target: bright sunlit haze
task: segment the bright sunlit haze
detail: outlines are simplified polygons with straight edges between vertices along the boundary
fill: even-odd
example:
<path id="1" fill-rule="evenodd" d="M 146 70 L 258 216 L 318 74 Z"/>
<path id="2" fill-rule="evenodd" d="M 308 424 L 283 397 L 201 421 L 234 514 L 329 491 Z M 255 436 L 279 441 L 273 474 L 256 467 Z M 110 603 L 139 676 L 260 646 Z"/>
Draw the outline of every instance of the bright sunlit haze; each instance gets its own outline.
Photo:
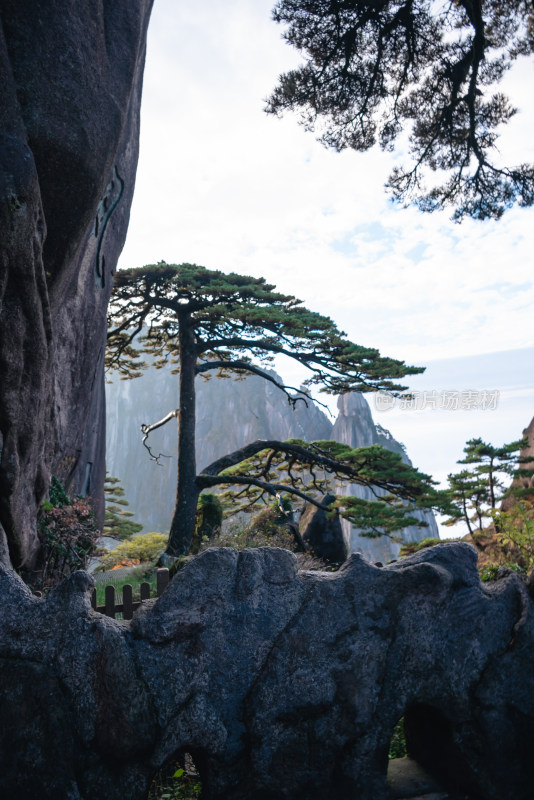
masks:
<path id="1" fill-rule="evenodd" d="M 403 441 L 415 465 L 441 479 L 454 469 L 466 438 L 480 435 L 497 444 L 519 438 L 534 413 L 534 395 L 531 309 L 534 303 L 533 256 L 534 209 L 512 209 L 499 221 L 452 223 L 450 211 L 426 215 L 391 204 L 383 187 L 395 159 L 404 159 L 404 154 L 327 152 L 290 114 L 280 120 L 262 111 L 280 73 L 299 64 L 300 55 L 281 40 L 282 29 L 271 20 L 272 0 L 185 3 L 157 0 L 150 25 L 142 111 L 141 152 L 129 232 L 119 267 L 136 267 L 163 260 L 169 263 L 195 263 L 214 269 L 264 277 L 282 292 L 297 295 L 309 308 L 331 316 L 353 341 L 414 365 L 433 365 L 426 375 L 410 381 L 414 388 L 501 390 L 496 409 L 430 413 L 426 410 L 378 413 L 370 396 L 374 419 Z M 533 63 L 522 60 L 507 75 L 503 87 L 519 110 L 499 141 L 502 157 L 514 163 L 534 160 L 534 105 L 531 101 Z M 277 364 L 288 382 L 297 383 L 306 376 Z"/>

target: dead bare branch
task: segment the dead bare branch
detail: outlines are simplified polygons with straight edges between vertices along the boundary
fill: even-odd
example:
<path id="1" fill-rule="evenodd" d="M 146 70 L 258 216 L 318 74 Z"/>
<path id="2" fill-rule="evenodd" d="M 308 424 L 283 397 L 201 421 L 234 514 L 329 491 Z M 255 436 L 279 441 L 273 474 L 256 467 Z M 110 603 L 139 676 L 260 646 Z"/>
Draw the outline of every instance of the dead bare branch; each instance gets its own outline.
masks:
<path id="1" fill-rule="evenodd" d="M 154 430 L 164 425 L 172 419 L 177 418 L 179 414 L 179 409 L 175 409 L 170 412 L 163 418 L 157 422 L 150 425 L 142 424 L 140 428 L 143 435 L 142 444 L 148 451 L 151 459 L 159 465 L 161 466 L 160 457 L 171 458 L 171 456 L 163 453 L 160 453 L 156 456 L 147 443 L 148 435 Z"/>

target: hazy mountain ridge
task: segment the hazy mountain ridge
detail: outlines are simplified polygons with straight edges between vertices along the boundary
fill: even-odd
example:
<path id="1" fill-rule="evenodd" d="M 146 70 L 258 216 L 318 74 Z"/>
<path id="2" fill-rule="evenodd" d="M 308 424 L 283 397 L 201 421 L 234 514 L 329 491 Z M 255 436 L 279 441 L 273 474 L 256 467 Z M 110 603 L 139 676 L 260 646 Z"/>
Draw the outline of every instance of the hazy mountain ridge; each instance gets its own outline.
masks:
<path id="1" fill-rule="evenodd" d="M 338 416 L 333 427 L 331 438 L 355 448 L 377 444 L 400 454 L 405 462 L 412 464 L 403 445 L 399 442 L 383 427 L 374 423 L 368 403 L 363 394 L 354 392 L 338 397 Z M 342 520 L 343 530 L 348 540 L 351 552 L 359 552 L 368 559 L 385 562 L 397 556 L 401 546 L 394 542 L 387 536 L 371 539 L 362 535 L 346 520 Z M 402 534 L 405 541 L 418 541 L 430 536 L 439 538 L 437 525 L 433 513 L 420 511 L 414 514 L 428 525 L 424 527 L 411 526 L 404 529 Z M 353 484 L 338 486 L 338 492 L 371 500 L 376 496 L 369 488 Z"/>
<path id="2" fill-rule="evenodd" d="M 312 403 L 297 402 L 294 409 L 282 392 L 272 384 L 256 375 L 242 380 L 198 378 L 197 386 L 197 469 L 201 469 L 217 458 L 256 439 L 276 439 L 301 438 L 308 441 L 331 438 L 355 447 L 380 444 L 399 453 L 408 461 L 403 446 L 384 429 L 374 424 L 368 404 L 363 395 L 356 393 L 338 398 L 339 413 L 334 425 L 319 407 Z M 162 418 L 177 405 L 178 376 L 170 374 L 170 369 L 150 370 L 134 381 L 121 381 L 115 376 L 107 388 L 107 471 L 121 480 L 132 511 L 147 530 L 168 531 L 174 505 L 176 478 L 177 427 L 175 420 L 150 434 L 149 444 L 156 455 L 162 452 L 161 465 L 151 461 L 147 450 L 143 447 L 140 426 L 153 423 Z M 344 530 L 350 544 L 351 551 L 360 552 L 369 559 L 386 561 L 395 556 L 400 548 L 387 537 L 372 539 L 361 537 L 348 522 L 343 522 Z M 438 534 L 433 514 L 427 514 L 428 528 L 407 528 L 403 535 L 410 541 Z M 370 490 L 358 485 L 344 488 L 361 497 L 372 497 Z"/>

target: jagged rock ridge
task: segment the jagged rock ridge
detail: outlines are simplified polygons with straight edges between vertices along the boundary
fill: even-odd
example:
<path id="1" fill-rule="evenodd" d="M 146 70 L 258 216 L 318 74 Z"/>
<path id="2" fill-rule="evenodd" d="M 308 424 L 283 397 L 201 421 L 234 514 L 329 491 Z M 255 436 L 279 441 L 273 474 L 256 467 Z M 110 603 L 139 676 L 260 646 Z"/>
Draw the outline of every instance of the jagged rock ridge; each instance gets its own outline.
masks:
<path id="1" fill-rule="evenodd" d="M 283 394 L 272 384 L 257 376 L 250 376 L 242 380 L 197 378 L 197 465 L 200 469 L 223 455 L 257 439 L 276 439 L 301 438 L 308 441 L 331 438 L 354 447 L 366 446 L 377 443 L 397 451 L 409 462 L 403 447 L 386 431 L 375 426 L 367 402 L 359 392 L 339 399 L 339 415 L 334 425 L 322 410 L 312 403 L 298 402 L 294 410 Z M 108 386 L 107 399 L 107 470 L 121 480 L 133 511 L 146 530 L 168 531 L 175 498 L 177 433 L 175 420 L 150 434 L 150 445 L 155 455 L 162 453 L 172 457 L 160 459 L 161 466 L 154 463 L 141 443 L 140 426 L 160 419 L 177 405 L 178 377 L 163 369 L 149 371 L 133 381 L 119 381 L 116 376 Z M 397 555 L 399 546 L 388 537 L 371 539 L 360 536 L 345 520 L 343 526 L 351 550 L 373 560 L 387 561 Z M 427 536 L 438 536 L 435 520 L 429 511 L 423 517 L 430 524 L 423 528 L 413 527 L 405 529 L 403 535 L 407 541 L 417 541 Z M 347 490 L 363 497 L 372 497 L 366 487 L 352 486 Z"/>
<path id="2" fill-rule="evenodd" d="M 531 745 L 534 738 L 534 608 L 524 583 L 512 572 L 492 585 L 480 585 L 474 548 L 464 543 L 441 544 L 381 570 L 353 554 L 338 573 L 298 572 L 295 555 L 275 548 L 236 551 L 230 548 L 209 550 L 190 561 L 153 606 L 150 602 L 130 625 L 90 612 L 91 577 L 78 571 L 43 600 L 35 598 L 14 572 L 0 569 L 0 797 L 21 800 L 93 800 L 144 800 L 153 775 L 167 760 L 189 751 L 199 767 L 204 797 L 214 800 L 354 800 L 387 800 L 388 747 L 395 724 L 404 715 L 410 752 L 450 792 L 483 800 L 531 800 L 534 775 Z"/>

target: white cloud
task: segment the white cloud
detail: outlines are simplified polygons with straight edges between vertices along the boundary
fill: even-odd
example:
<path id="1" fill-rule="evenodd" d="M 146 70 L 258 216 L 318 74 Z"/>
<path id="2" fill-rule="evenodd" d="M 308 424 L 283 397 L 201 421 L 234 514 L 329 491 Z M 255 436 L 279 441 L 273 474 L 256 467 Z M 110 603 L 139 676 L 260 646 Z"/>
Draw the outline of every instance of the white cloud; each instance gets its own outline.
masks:
<path id="1" fill-rule="evenodd" d="M 331 316 L 358 343 L 379 348 L 385 354 L 422 364 L 433 359 L 531 346 L 533 292 L 533 248 L 534 209 L 509 211 L 500 222 L 452 224 L 444 212 L 425 217 L 413 209 L 393 207 L 383 189 L 392 158 L 375 150 L 365 154 L 327 152 L 289 116 L 280 120 L 262 113 L 263 101 L 275 85 L 278 74 L 299 62 L 299 56 L 280 40 L 281 29 L 269 20 L 273 0 L 205 0 L 201 3 L 157 0 L 150 29 L 142 118 L 141 154 L 130 228 L 121 266 L 138 266 L 163 259 L 170 263 L 189 261 L 216 268 L 264 276 L 283 291 L 297 294 L 308 306 Z M 503 135 L 501 150 L 511 160 L 534 160 L 534 105 L 531 100 L 532 64 L 525 60 L 505 79 L 521 111 Z M 520 419 L 517 428 L 529 421 Z"/>
<path id="2" fill-rule="evenodd" d="M 212 0 L 199 4 L 158 0 L 151 23 L 142 121 L 142 149 L 130 230 L 121 265 L 139 265 L 163 259 L 169 262 L 191 261 L 218 268 L 261 275 L 339 321 L 352 338 L 408 360 L 528 346 L 529 310 L 534 291 L 531 278 L 533 210 L 513 210 L 500 222 L 452 224 L 445 213 L 425 217 L 413 209 L 397 209 L 388 202 L 383 187 L 392 158 L 375 150 L 365 154 L 327 152 L 289 116 L 281 120 L 264 115 L 262 105 L 280 72 L 298 62 L 298 55 L 280 40 L 280 28 L 270 21 L 271 2 L 234 0 L 223 5 Z M 518 142 L 529 156 L 534 150 L 530 136 L 532 112 L 527 103 L 532 67 L 526 60 L 506 79 L 526 110 L 515 119 L 503 139 L 503 150 L 512 150 Z"/>

